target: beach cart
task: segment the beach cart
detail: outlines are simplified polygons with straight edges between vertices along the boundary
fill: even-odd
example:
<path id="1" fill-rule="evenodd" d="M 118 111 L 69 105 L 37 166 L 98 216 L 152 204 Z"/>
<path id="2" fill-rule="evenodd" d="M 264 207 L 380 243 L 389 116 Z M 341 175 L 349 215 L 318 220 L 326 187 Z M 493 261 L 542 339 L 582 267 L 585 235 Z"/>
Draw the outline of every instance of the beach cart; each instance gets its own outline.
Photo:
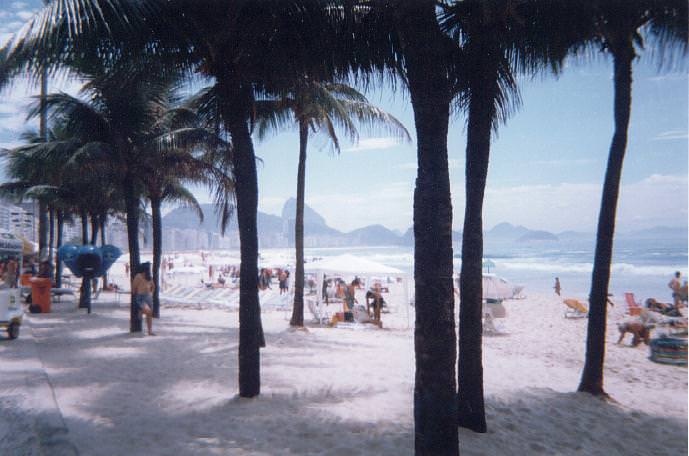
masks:
<path id="1" fill-rule="evenodd" d="M 23 249 L 23 242 L 11 233 L 5 232 L 0 232 L 0 256 L 16 259 L 18 263 L 15 276 L 6 275 L 0 283 L 0 330 L 6 330 L 10 339 L 16 339 L 19 335 L 20 326 L 22 322 L 23 312 L 20 301 L 20 290 L 17 286 L 18 274 L 22 271 Z"/>

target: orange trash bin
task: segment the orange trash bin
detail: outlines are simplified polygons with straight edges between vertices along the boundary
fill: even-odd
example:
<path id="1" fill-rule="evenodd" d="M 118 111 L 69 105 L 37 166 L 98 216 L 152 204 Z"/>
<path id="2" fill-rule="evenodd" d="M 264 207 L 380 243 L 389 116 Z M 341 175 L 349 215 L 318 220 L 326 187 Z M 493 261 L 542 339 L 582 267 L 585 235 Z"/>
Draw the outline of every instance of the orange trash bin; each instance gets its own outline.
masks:
<path id="1" fill-rule="evenodd" d="M 30 286 L 31 284 L 30 280 L 34 276 L 30 273 L 20 274 L 20 285 L 25 286 Z"/>
<path id="2" fill-rule="evenodd" d="M 32 291 L 32 303 L 39 306 L 41 310 L 41 313 L 49 313 L 51 310 L 51 282 L 49 278 L 34 278 L 30 279 Z"/>

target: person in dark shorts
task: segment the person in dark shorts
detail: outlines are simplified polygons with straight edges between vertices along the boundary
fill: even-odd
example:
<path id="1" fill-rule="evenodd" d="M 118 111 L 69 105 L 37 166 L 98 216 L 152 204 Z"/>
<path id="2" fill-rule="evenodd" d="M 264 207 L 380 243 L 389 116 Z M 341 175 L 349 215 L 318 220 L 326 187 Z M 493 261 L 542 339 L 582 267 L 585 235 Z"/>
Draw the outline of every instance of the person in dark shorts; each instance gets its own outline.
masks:
<path id="1" fill-rule="evenodd" d="M 153 305 L 152 296 L 155 286 L 153 283 L 151 273 L 151 264 L 147 262 L 140 264 L 137 273 L 132 281 L 132 290 L 134 297 L 134 303 L 140 316 L 145 314 L 148 333 L 151 337 L 155 335 L 152 330 L 152 320 L 153 314 L 152 309 Z"/>

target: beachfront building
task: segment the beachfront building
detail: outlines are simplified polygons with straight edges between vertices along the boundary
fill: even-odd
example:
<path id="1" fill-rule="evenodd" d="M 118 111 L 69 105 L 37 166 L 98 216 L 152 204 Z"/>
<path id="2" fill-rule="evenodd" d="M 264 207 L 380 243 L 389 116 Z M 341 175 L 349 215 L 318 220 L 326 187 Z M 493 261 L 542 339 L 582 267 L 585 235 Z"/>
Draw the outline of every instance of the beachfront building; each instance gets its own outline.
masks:
<path id="1" fill-rule="evenodd" d="M 37 224 L 34 216 L 33 203 L 24 203 L 17 205 L 12 204 L 6 201 L 0 201 L 0 229 L 19 235 L 28 240 L 34 241 L 36 237 L 35 229 Z"/>

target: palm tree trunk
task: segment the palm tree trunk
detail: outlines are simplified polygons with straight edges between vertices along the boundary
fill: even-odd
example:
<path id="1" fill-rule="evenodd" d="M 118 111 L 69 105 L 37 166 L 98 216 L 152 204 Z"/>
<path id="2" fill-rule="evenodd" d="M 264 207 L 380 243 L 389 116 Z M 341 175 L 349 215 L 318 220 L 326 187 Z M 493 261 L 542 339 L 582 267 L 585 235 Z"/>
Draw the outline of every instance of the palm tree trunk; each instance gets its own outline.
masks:
<path id="1" fill-rule="evenodd" d="M 38 228 L 39 236 L 39 258 L 44 258 L 47 254 L 48 234 L 49 226 L 48 215 L 48 211 L 47 204 L 39 200 L 38 206 L 39 214 L 39 224 Z"/>
<path id="2" fill-rule="evenodd" d="M 159 296 L 160 282 L 160 270 L 162 251 L 162 228 L 161 199 L 157 197 L 150 197 L 152 213 L 152 233 L 153 249 L 152 247 L 153 260 L 152 271 L 155 288 L 153 294 L 153 315 L 155 318 L 159 318 L 160 308 L 160 300 Z"/>
<path id="3" fill-rule="evenodd" d="M 103 212 L 99 217 L 99 221 L 101 241 L 101 246 L 106 245 L 106 236 L 105 231 L 107 216 L 107 212 Z M 102 277 L 102 286 L 104 290 L 107 286 L 108 282 L 107 277 L 107 271 L 105 271 Z"/>
<path id="4" fill-rule="evenodd" d="M 138 239 L 139 231 L 139 202 L 134 191 L 134 184 L 131 176 L 127 176 L 123 182 L 123 186 L 125 201 L 127 231 L 130 262 L 130 282 L 134 277 L 139 267 L 140 259 L 139 243 Z M 133 290 L 131 294 L 130 311 L 130 332 L 142 332 L 142 322 L 134 305 Z"/>
<path id="5" fill-rule="evenodd" d="M 40 105 L 39 132 L 42 141 L 47 142 L 48 140 L 47 113 L 47 105 L 46 101 L 47 93 L 47 69 L 43 68 L 41 72 Z M 48 228 L 47 211 L 47 204 L 39 200 L 39 257 L 41 258 L 46 255 L 47 232 Z"/>
<path id="6" fill-rule="evenodd" d="M 88 218 L 85 210 L 81 210 L 80 212 L 80 216 L 82 229 L 82 244 L 85 245 L 89 243 L 88 230 Z"/>
<path id="7" fill-rule="evenodd" d="M 447 151 L 450 93 L 439 40 L 444 39 L 436 20 L 435 1 L 402 2 L 400 12 L 402 38 L 406 44 L 405 54 L 408 82 L 416 127 L 418 166 L 414 199 L 414 231 L 415 241 L 414 264 L 416 321 L 414 334 L 416 366 L 414 398 L 415 448 L 417 455 L 459 455 L 456 407 L 456 344 L 452 274 L 452 210 Z"/>
<path id="8" fill-rule="evenodd" d="M 58 208 L 57 213 L 57 232 L 56 247 L 57 251 L 61 247 L 63 242 L 64 226 L 64 211 Z M 57 288 L 61 288 L 62 284 L 62 261 L 60 260 L 59 255 L 55 255 L 55 266 L 56 276 L 55 280 Z"/>
<path id="9" fill-rule="evenodd" d="M 613 50 L 614 70 L 614 112 L 615 130 L 610 149 L 604 184 L 598 224 L 591 290 L 589 298 L 590 306 L 588 322 L 585 363 L 578 390 L 596 395 L 606 395 L 603 386 L 603 375 L 607 311 L 607 300 L 618 197 L 623 164 L 626 148 L 631 106 L 632 72 L 632 62 L 635 56 L 631 39 L 626 39 L 619 48 Z"/>
<path id="10" fill-rule="evenodd" d="M 90 294 L 90 280 L 86 278 L 82 278 L 80 289 L 79 308 L 89 308 Z M 82 244 L 86 246 L 89 242 L 88 229 L 88 216 L 85 210 L 83 208 L 80 212 L 81 223 L 82 229 Z M 89 311 L 90 314 L 90 308 Z"/>
<path id="11" fill-rule="evenodd" d="M 305 122 L 300 122 L 299 131 L 300 146 L 298 167 L 297 184 L 297 193 L 295 223 L 295 252 L 296 262 L 294 276 L 294 297 L 293 310 L 290 322 L 290 325 L 294 327 L 303 327 L 304 323 L 304 216 L 305 194 L 305 170 L 308 135 L 308 124 Z"/>
<path id="12" fill-rule="evenodd" d="M 48 207 L 49 221 L 49 229 L 48 252 L 48 258 L 52 261 L 54 249 L 55 237 L 55 210 L 50 206 Z"/>
<path id="13" fill-rule="evenodd" d="M 100 226 L 97 214 L 93 214 L 91 217 L 91 245 L 96 246 L 97 244 L 99 228 Z"/>
<path id="14" fill-rule="evenodd" d="M 81 279 L 81 286 L 79 289 L 79 309 L 89 308 L 89 302 L 91 298 L 91 281 L 85 277 Z M 81 242 L 84 246 L 89 243 L 89 221 L 87 213 L 86 215 L 86 210 L 82 209 L 79 214 L 81 221 Z"/>
<path id="15" fill-rule="evenodd" d="M 486 425 L 483 386 L 482 345 L 482 273 L 483 239 L 482 212 L 489 160 L 495 89 L 497 85 L 496 74 L 493 68 L 487 67 L 484 71 L 476 70 L 482 77 L 476 80 L 469 101 L 466 156 L 465 187 L 466 202 L 463 229 L 462 252 L 462 262 L 460 276 L 459 356 L 458 369 L 458 425 L 484 434 L 487 430 Z"/>
<path id="16" fill-rule="evenodd" d="M 227 124 L 227 129 L 230 133 L 234 148 L 232 156 L 236 185 L 235 189 L 237 208 L 237 217 L 240 240 L 240 265 L 239 354 L 239 397 L 254 397 L 260 394 L 260 347 L 265 345 L 262 328 L 258 295 L 258 245 L 257 222 L 258 191 L 256 161 L 253 145 L 247 123 L 248 104 L 252 96 L 231 81 L 229 86 L 219 86 L 225 95 L 223 116 Z"/>

